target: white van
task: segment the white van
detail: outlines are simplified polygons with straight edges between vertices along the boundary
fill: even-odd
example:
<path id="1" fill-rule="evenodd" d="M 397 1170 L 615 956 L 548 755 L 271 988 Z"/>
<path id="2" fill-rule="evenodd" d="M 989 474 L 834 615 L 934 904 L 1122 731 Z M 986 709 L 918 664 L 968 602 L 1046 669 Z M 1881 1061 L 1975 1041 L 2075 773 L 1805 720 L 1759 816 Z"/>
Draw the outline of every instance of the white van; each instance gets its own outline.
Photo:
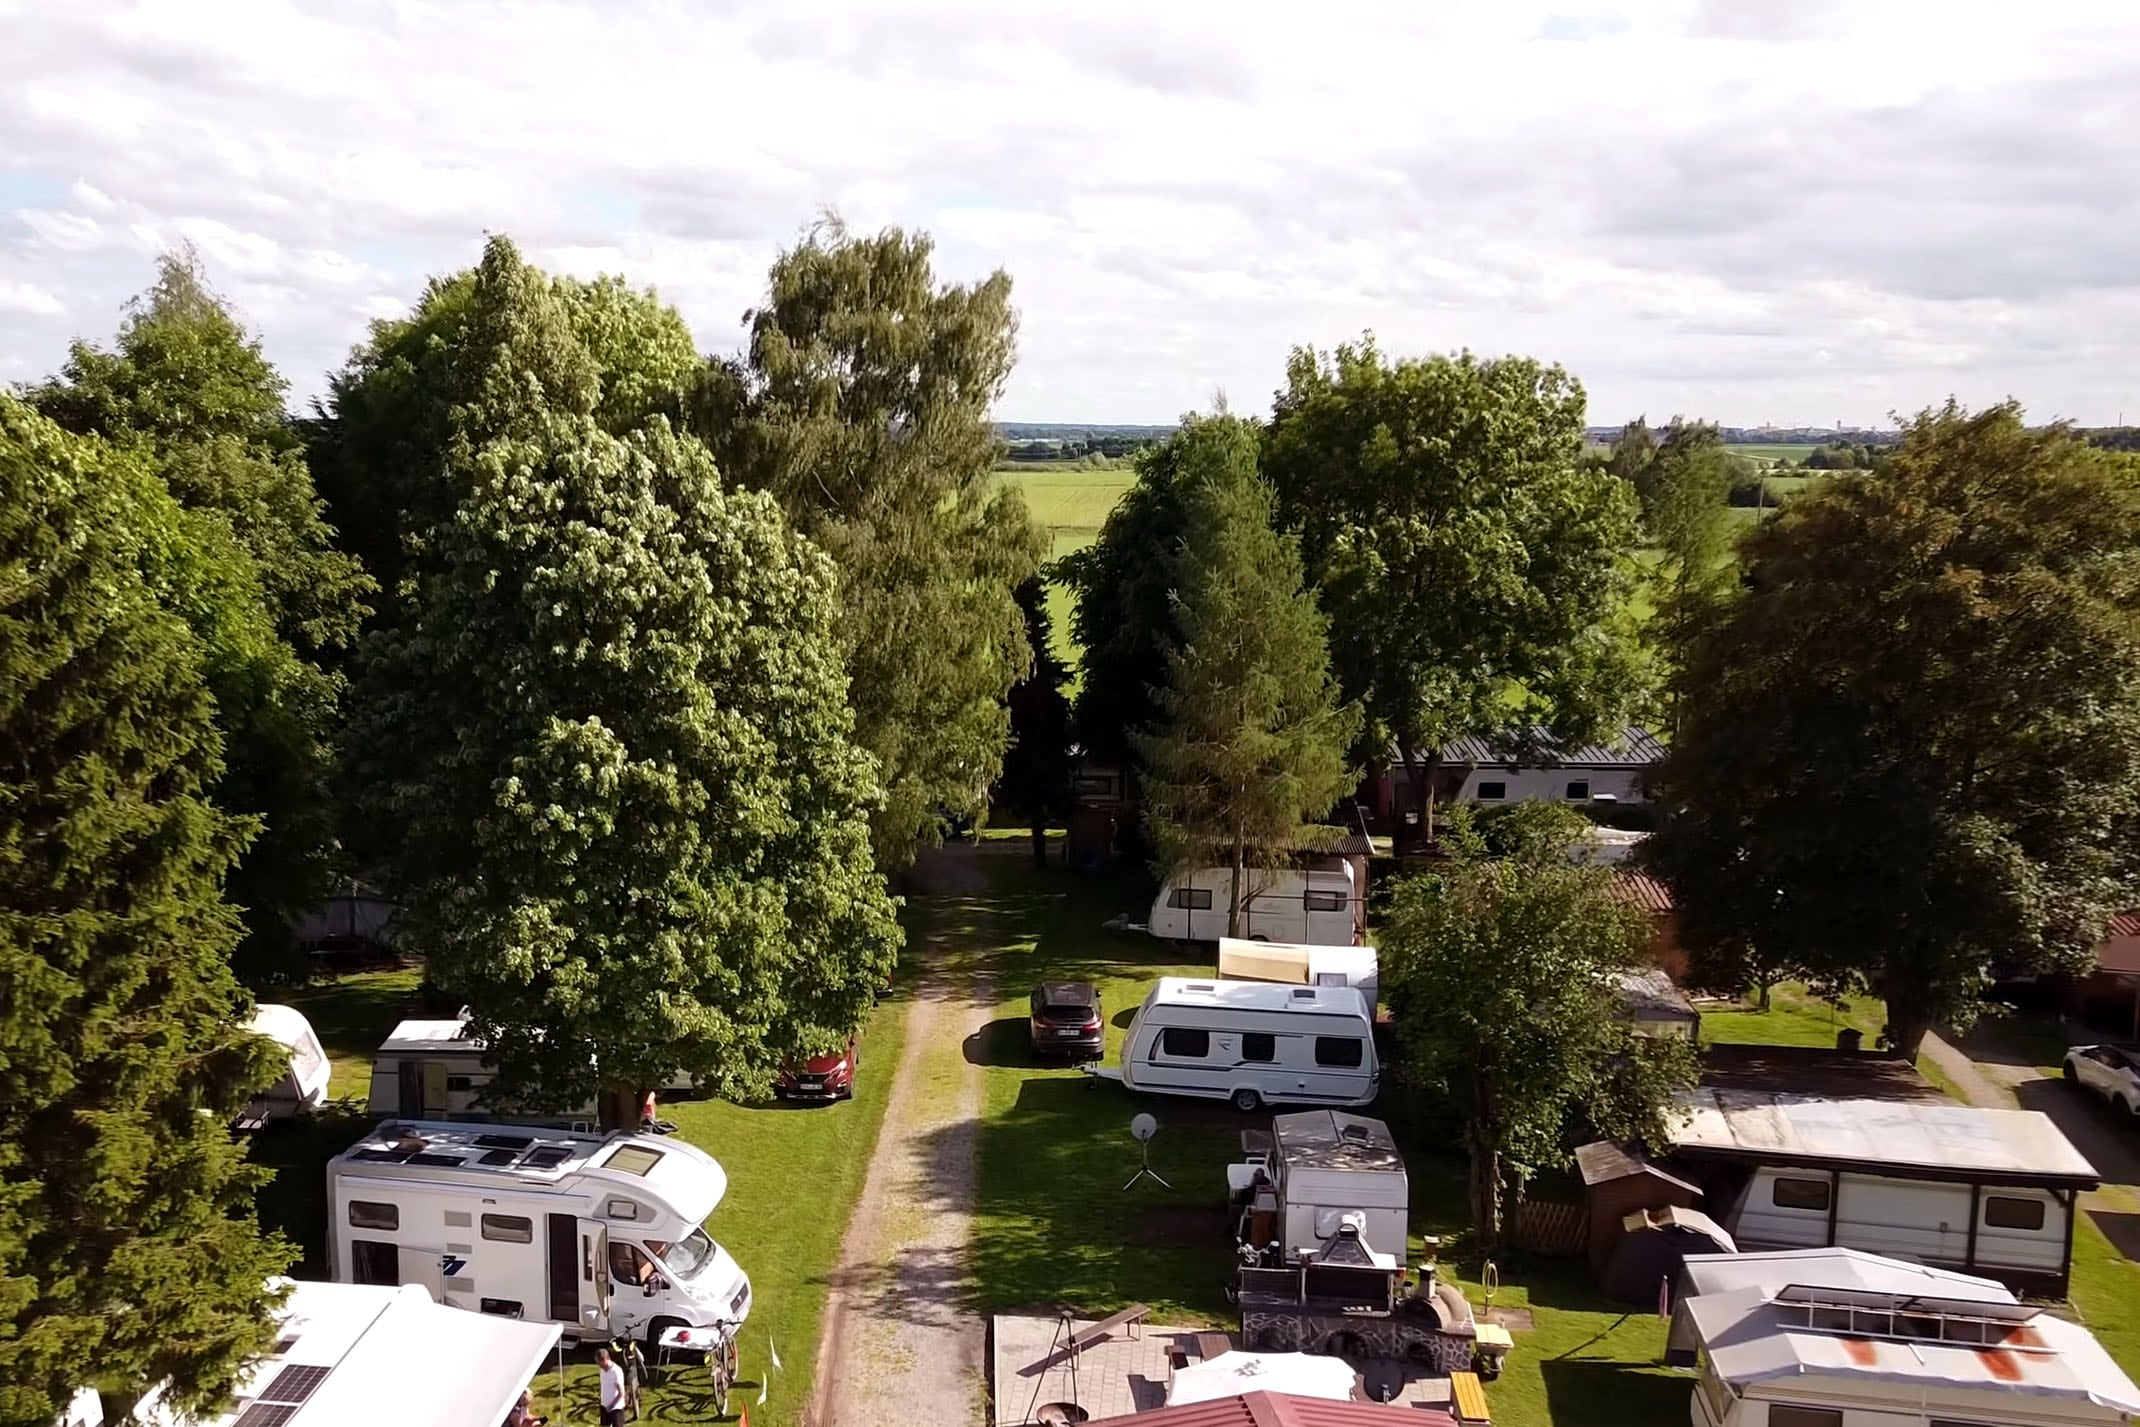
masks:
<path id="1" fill-rule="evenodd" d="M 1222 979 L 1270 982 L 1293 985 L 1350 986 L 1360 991 L 1372 1009 L 1379 997 L 1378 955 L 1372 946 L 1330 945 L 1268 941 L 1251 941 L 1221 937 L 1218 943 L 1217 970 Z"/>
<path id="2" fill-rule="evenodd" d="M 247 1029 L 281 1045 L 288 1055 L 284 1074 L 250 1100 L 239 1122 L 248 1128 L 320 1109 L 328 1098 L 332 1066 L 308 1018 L 291 1006 L 275 1004 L 257 1004 Z"/>
<path id="3" fill-rule="evenodd" d="M 1333 866 L 1303 870 L 1295 868 L 1247 868 L 1242 875 L 1242 938 L 1259 941 L 1344 945 L 1358 944 L 1364 929 L 1363 889 L 1355 887 L 1353 864 L 1341 860 Z M 1199 867 L 1170 875 L 1156 895 L 1146 925 L 1153 936 L 1176 941 L 1215 941 L 1227 935 L 1233 874 L 1230 868 Z"/>
<path id="4" fill-rule="evenodd" d="M 1725 1228 L 1749 1251 L 1835 1245 L 1923 1263 L 1970 1267 L 1973 1272 L 2041 1277 L 2060 1276 L 2065 1262 L 2069 1210 L 2066 1196 L 2044 1188 L 1979 1185 L 1950 1181 L 1896 1178 L 1811 1167 L 1761 1166 L 1725 1218 Z"/>
<path id="5" fill-rule="evenodd" d="M 640 1334 L 653 1344 L 667 1328 L 743 1322 L 751 1306 L 750 1280 L 703 1225 L 726 1191 L 726 1174 L 712 1156 L 681 1140 L 620 1133 L 604 1137 L 515 1125 L 389 1121 L 327 1164 L 329 1275 L 336 1282 L 382 1285 L 421 1284 L 441 1303 L 473 1311 L 559 1323 L 568 1339 Z"/>
<path id="6" fill-rule="evenodd" d="M 1227 1100 L 1247 1114 L 1271 1102 L 1355 1107 L 1371 1102 L 1378 1091 L 1379 1065 L 1373 1038 L 1371 1009 L 1357 990 L 1347 987 L 1301 987 L 1249 982 L 1164 978 L 1149 992 L 1124 1040 L 1119 1068 L 1086 1066 L 1088 1072 L 1142 1092 Z"/>

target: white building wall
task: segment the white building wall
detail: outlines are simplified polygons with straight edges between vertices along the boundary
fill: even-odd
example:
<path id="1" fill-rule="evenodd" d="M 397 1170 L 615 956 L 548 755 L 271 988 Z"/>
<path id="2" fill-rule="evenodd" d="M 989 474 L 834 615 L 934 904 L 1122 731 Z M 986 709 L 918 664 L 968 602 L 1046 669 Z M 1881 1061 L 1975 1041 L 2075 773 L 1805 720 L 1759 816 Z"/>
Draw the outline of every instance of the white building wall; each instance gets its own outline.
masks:
<path id="1" fill-rule="evenodd" d="M 1482 766 L 1467 774 L 1456 801 L 1487 804 L 1539 799 L 1567 800 L 1570 783 L 1587 783 L 1587 799 L 1608 795 L 1624 805 L 1649 802 L 1642 785 L 1643 769 L 1522 768 L 1514 771 Z M 1503 797 L 1492 800 L 1481 795 L 1480 785 L 1502 784 Z"/>

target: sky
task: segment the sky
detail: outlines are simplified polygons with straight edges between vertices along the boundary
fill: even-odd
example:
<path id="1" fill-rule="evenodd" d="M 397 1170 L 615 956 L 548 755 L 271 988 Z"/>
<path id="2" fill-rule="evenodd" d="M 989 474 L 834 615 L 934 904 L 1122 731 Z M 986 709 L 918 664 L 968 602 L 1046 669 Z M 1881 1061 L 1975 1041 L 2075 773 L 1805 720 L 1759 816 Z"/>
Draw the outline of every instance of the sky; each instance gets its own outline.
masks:
<path id="1" fill-rule="evenodd" d="M 306 4 L 290 0 L 0 1 L 0 382 L 32 381 L 58 367 L 72 338 L 107 341 L 162 250 L 190 241 L 306 404 L 376 320 L 406 313 L 429 276 L 470 266 L 493 231 L 555 271 L 623 274 L 676 304 L 708 353 L 734 351 L 771 259 L 828 209 L 861 230 L 896 225 L 931 232 L 945 281 L 1009 271 L 1020 316 L 1019 362 L 997 409 L 1006 421 L 1166 422 L 1224 396 L 1236 411 L 1266 410 L 1290 350 L 1375 335 L 1385 352 L 1519 353 L 1563 364 L 1585 383 L 1593 424 L 1685 414 L 1737 425 L 1875 425 L 1944 400 L 2022 400 L 2032 419 L 2140 422 L 2140 7 L 2129 0 L 1629 0 L 1625 3 L 1296 0 L 814 0 L 808 4 L 535 0 Z"/>

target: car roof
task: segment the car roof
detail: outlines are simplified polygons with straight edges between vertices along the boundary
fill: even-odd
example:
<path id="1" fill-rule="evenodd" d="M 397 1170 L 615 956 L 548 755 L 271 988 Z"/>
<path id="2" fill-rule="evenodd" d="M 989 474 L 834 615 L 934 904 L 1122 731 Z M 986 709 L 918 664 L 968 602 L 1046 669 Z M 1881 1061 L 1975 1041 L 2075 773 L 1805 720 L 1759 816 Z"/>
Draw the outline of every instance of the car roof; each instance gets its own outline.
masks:
<path id="1" fill-rule="evenodd" d="M 1065 981 L 1043 981 L 1038 988 L 1041 997 L 1045 1002 L 1068 1004 L 1095 1003 L 1100 999 L 1096 988 L 1091 982 Z"/>

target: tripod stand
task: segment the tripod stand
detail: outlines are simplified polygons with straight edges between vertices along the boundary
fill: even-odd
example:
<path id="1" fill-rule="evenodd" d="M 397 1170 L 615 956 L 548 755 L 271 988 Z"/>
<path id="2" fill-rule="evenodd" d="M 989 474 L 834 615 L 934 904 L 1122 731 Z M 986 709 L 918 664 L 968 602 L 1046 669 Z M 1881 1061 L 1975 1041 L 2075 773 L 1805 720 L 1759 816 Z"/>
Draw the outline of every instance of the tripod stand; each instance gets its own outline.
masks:
<path id="1" fill-rule="evenodd" d="M 1124 1192 L 1147 1177 L 1166 1188 L 1171 1189 L 1171 1184 L 1149 1165 L 1149 1140 L 1140 1140 L 1141 1156 L 1140 1168 L 1123 1187 Z"/>
<path id="2" fill-rule="evenodd" d="M 1066 1354 L 1070 1393 L 1067 1401 L 1071 1407 L 1080 1407 L 1078 1376 L 1080 1348 L 1073 1312 L 1064 1308 L 1059 1312 L 1057 1324 L 1035 1385 L 1025 1416 L 1027 1422 L 1035 1421 L 1035 1409 L 1039 1403 L 1048 1378 L 1048 1368 L 1060 1354 Z"/>

